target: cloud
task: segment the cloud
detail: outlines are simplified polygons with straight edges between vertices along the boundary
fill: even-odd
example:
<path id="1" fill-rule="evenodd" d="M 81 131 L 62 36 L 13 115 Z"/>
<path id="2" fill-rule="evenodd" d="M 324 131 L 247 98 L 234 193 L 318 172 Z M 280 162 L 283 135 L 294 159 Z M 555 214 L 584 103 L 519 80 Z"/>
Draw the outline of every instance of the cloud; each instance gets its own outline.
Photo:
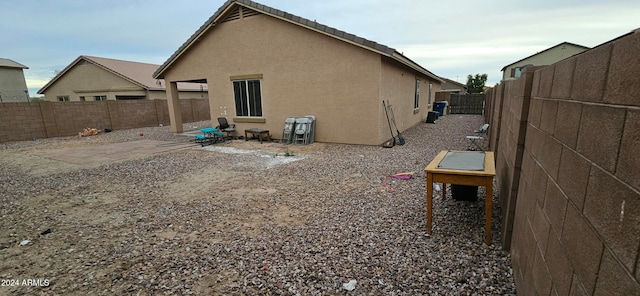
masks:
<path id="1" fill-rule="evenodd" d="M 489 81 L 501 77 L 500 69 L 510 63 L 565 41 L 592 47 L 610 40 L 637 28 L 640 5 L 637 0 L 609 0 L 523 1 L 489 0 L 482 2 L 468 0 L 446 1 L 390 0 L 337 0 L 315 1 L 283 0 L 256 0 L 261 3 L 374 41 L 394 48 L 438 75 L 448 77 L 479 73 L 489 73 Z M 0 20 L 0 29 L 6 46 L 0 48 L 0 57 L 13 59 L 31 68 L 24 72 L 30 86 L 52 78 L 53 70 L 61 70 L 81 54 L 161 64 L 207 20 L 223 4 L 224 0 L 147 0 L 122 1 L 102 0 L 1 0 L 0 11 L 7 11 Z"/>

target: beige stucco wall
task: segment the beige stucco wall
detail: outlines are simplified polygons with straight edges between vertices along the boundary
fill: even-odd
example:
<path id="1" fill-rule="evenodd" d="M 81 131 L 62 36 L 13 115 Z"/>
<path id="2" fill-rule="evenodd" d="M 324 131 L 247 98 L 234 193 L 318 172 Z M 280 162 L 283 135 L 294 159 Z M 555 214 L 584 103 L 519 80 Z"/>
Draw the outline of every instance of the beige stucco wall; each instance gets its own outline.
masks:
<path id="1" fill-rule="evenodd" d="M 146 95 L 146 90 L 114 74 L 108 72 L 101 68 L 89 63 L 85 63 L 74 66 L 70 69 L 52 85 L 47 88 L 44 94 L 46 101 L 58 101 L 58 96 L 69 96 L 70 101 L 80 101 L 80 96 L 85 96 L 86 100 L 93 100 L 93 96 L 106 95 L 108 100 L 115 100 L 115 94 L 122 95 L 142 96 Z"/>
<path id="2" fill-rule="evenodd" d="M 147 99 L 167 99 L 166 90 L 148 90 L 123 78 L 105 70 L 91 63 L 82 63 L 74 66 L 70 69 L 54 83 L 45 90 L 45 101 L 58 101 L 58 96 L 69 96 L 70 101 L 80 101 L 81 96 L 85 97 L 85 101 L 94 101 L 94 97 L 106 95 L 108 100 L 116 100 L 116 96 L 143 96 Z M 207 92 L 191 91 L 181 91 L 179 94 L 180 99 L 194 99 L 201 98 L 205 99 L 208 97 Z"/>
<path id="3" fill-rule="evenodd" d="M 583 52 L 587 49 L 568 44 L 565 44 L 560 46 L 550 49 L 544 52 L 540 53 L 518 62 L 508 66 L 503 73 L 503 80 L 510 79 L 515 79 L 511 77 L 511 69 L 521 67 L 530 64 L 534 66 L 540 66 L 549 65 L 557 62 L 572 56 L 579 53 Z"/>
<path id="4" fill-rule="evenodd" d="M 381 93 L 380 99 L 390 103 L 392 107 L 396 123 L 398 128 L 401 132 L 421 122 L 425 121 L 428 111 L 432 110 L 432 106 L 435 99 L 435 92 L 441 89 L 441 85 L 439 81 L 435 81 L 392 60 L 387 58 L 382 58 Z M 381 103 L 381 121 L 383 138 L 390 138 L 389 126 Z M 414 110 L 415 89 L 416 79 L 420 79 L 420 92 L 418 108 Z M 432 83 L 431 92 L 431 96 L 429 96 L 429 83 Z"/>
<path id="5" fill-rule="evenodd" d="M 24 92 L 29 90 L 26 85 L 26 81 L 24 75 L 23 69 L 19 68 L 10 68 L 0 67 L 0 94 L 2 102 L 28 102 L 28 96 L 26 92 Z"/>
<path id="6" fill-rule="evenodd" d="M 274 138 L 281 138 L 284 121 L 287 117 L 316 116 L 316 141 L 327 142 L 377 145 L 389 138 L 388 126 L 382 125 L 383 112 L 381 100 L 382 61 L 380 55 L 370 51 L 333 38 L 266 15 L 258 15 L 243 19 L 221 23 L 205 34 L 165 72 L 164 81 L 184 81 L 196 79 L 207 79 L 213 125 L 217 125 L 216 117 L 223 116 L 236 123 L 241 136 L 245 128 L 261 128 L 269 130 Z M 231 76 L 261 74 L 261 80 L 263 113 L 262 122 L 242 122 L 242 118 L 235 118 L 234 97 Z M 408 88 L 412 92 L 414 87 L 412 81 Z M 381 133 L 386 126 L 386 133 Z"/>
<path id="7" fill-rule="evenodd" d="M 182 99 L 208 99 L 208 95 L 207 91 L 179 91 L 179 98 Z M 160 100 L 166 100 L 167 98 L 166 91 L 164 90 L 149 90 L 148 93 L 147 99 L 155 100 L 159 99 Z"/>

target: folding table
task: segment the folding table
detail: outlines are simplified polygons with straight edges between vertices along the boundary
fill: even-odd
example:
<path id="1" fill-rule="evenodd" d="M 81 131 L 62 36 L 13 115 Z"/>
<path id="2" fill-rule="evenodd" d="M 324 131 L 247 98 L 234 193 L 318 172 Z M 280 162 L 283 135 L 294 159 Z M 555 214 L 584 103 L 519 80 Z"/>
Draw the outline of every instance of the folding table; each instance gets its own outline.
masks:
<path id="1" fill-rule="evenodd" d="M 433 196 L 433 182 L 439 182 L 443 183 L 443 200 L 446 196 L 446 184 L 452 184 L 476 186 L 486 186 L 485 211 L 485 244 L 489 245 L 491 242 L 491 223 L 492 207 L 493 179 L 495 175 L 494 152 L 470 151 L 453 151 L 443 150 L 425 167 L 427 185 L 426 190 L 427 216 L 427 233 L 432 234 Z"/>

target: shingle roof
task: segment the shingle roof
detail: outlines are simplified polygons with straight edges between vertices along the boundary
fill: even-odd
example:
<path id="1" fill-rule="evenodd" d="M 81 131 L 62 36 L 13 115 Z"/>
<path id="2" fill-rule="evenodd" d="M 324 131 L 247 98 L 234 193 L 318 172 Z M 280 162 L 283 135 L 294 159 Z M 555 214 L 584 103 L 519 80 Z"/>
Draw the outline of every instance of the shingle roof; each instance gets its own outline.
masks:
<path id="1" fill-rule="evenodd" d="M 568 42 L 563 42 L 559 44 L 551 47 L 539 52 L 532 55 L 526 57 L 514 62 L 507 65 L 502 68 L 501 71 L 505 71 L 505 69 L 512 65 L 513 65 L 522 61 L 550 50 L 563 45 L 569 45 L 577 47 L 583 48 L 586 50 L 590 49 L 591 48 L 580 45 Z"/>
<path id="2" fill-rule="evenodd" d="M 9 59 L 1 58 L 0 59 L 0 67 L 11 68 L 30 69 L 26 66 Z"/>
<path id="3" fill-rule="evenodd" d="M 393 59 L 421 73 L 437 80 L 442 81 L 439 77 L 392 48 L 375 42 L 316 22 L 261 4 L 248 0 L 228 0 L 184 43 L 157 69 L 153 75 L 154 78 L 163 77 L 164 71 L 170 67 L 193 43 L 209 29 L 215 27 L 219 18 L 223 16 L 235 5 L 240 5 L 270 16 L 301 26 L 332 37 L 375 52 Z"/>
<path id="4" fill-rule="evenodd" d="M 80 62 L 85 61 L 95 65 L 113 74 L 131 82 L 147 90 L 166 90 L 166 85 L 162 79 L 155 79 L 152 75 L 154 71 L 158 69 L 159 65 L 129 61 L 97 57 L 83 55 L 77 58 L 60 72 L 50 81 L 37 92 L 41 94 L 50 86 L 63 76 L 72 68 Z M 179 82 L 178 85 L 178 90 L 200 90 L 201 84 L 206 91 L 206 84 L 190 83 Z"/>

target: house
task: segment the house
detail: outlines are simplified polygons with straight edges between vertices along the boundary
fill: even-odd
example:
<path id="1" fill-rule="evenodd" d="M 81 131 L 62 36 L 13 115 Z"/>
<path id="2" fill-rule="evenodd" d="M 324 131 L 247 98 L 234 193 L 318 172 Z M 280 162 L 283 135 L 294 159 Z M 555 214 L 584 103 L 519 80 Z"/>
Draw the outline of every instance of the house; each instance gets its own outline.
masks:
<path id="1" fill-rule="evenodd" d="M 28 68 L 28 67 L 9 59 L 0 58 L 0 102 L 29 102 L 29 95 L 23 70 Z"/>
<path id="2" fill-rule="evenodd" d="M 460 83 L 456 81 L 442 77 L 444 78 L 442 78 L 444 82 L 442 85 L 442 87 L 441 91 L 446 92 L 464 94 L 467 92 L 467 88 L 466 84 Z"/>
<path id="3" fill-rule="evenodd" d="M 256 128 L 269 130 L 272 138 L 281 138 L 286 117 L 316 116 L 315 140 L 322 142 L 378 145 L 391 138 L 383 101 L 392 105 L 398 129 L 402 131 L 425 120 L 432 103 L 435 92 L 441 88 L 442 79 L 392 48 L 289 13 L 247 0 L 229 1 L 224 3 L 154 74 L 154 78 L 166 80 L 168 87 L 168 100 L 172 132 L 182 132 L 180 105 L 176 99 L 176 82 L 206 83 L 210 91 L 209 102 L 212 124 L 217 124 L 216 117 L 227 117 L 228 121 L 235 123 L 240 135 L 244 129 Z"/>
<path id="4" fill-rule="evenodd" d="M 166 99 L 166 87 L 163 79 L 153 79 L 152 74 L 160 65 L 89 56 L 82 56 L 78 57 L 37 92 L 45 95 L 45 101 L 94 101 L 113 100 Z M 178 87 L 179 91 L 179 98 L 183 99 L 194 98 L 208 99 L 206 84 L 192 83 L 180 83 Z"/>
<path id="5" fill-rule="evenodd" d="M 557 45 L 522 59 L 503 67 L 501 70 L 503 73 L 503 80 L 517 79 L 524 68 L 531 66 L 543 66 L 552 64 L 572 56 L 584 52 L 590 48 L 583 46 L 567 42 L 564 42 Z"/>

